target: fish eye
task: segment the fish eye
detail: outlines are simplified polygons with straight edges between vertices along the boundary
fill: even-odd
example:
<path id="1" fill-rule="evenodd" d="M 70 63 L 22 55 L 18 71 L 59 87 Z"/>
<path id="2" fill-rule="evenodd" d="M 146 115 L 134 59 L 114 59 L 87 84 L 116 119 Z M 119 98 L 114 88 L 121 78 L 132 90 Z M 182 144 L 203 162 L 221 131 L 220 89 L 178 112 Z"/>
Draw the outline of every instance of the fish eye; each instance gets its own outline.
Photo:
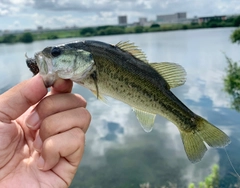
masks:
<path id="1" fill-rule="evenodd" d="M 61 49 L 58 47 L 53 47 L 51 50 L 51 54 L 53 57 L 57 57 L 57 56 L 61 55 Z"/>
<path id="2" fill-rule="evenodd" d="M 93 59 L 93 56 L 90 52 L 89 57 L 91 59 Z"/>

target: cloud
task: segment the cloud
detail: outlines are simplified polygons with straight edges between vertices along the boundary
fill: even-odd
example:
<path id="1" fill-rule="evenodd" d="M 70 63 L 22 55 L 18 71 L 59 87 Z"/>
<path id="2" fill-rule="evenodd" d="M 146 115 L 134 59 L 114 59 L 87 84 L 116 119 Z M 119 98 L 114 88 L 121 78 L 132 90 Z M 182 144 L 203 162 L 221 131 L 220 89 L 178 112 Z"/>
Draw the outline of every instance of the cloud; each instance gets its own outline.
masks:
<path id="1" fill-rule="evenodd" d="M 114 24 L 118 24 L 117 17 L 120 15 L 128 15 L 128 22 L 131 23 L 138 21 L 140 17 L 147 17 L 148 20 L 156 20 L 156 15 L 167 14 L 172 14 L 178 12 L 187 12 L 187 16 L 190 18 L 196 16 L 206 16 L 226 14 L 237 14 L 240 10 L 240 5 L 237 0 L 232 0 L 228 1 L 222 0 L 217 0 L 210 3 L 206 0 L 197 0 L 193 1 L 189 0 L 118 0 L 110 1 L 112 0 L 94 0 L 90 1 L 86 0 L 79 1 L 71 0 L 40 0 L 0 0 L 0 11 L 1 25 L 0 29 L 9 29 L 9 24 L 13 25 L 14 21 L 19 20 L 21 28 L 35 28 L 40 25 L 44 27 L 57 28 L 68 26 L 90 26 Z M 38 15 L 39 17 L 33 16 Z"/>
<path id="2" fill-rule="evenodd" d="M 9 14 L 10 14 L 10 13 L 12 10 L 12 8 L 8 5 L 1 2 L 0 3 L 0 16 L 5 16 Z"/>
<path id="3" fill-rule="evenodd" d="M 33 7 L 36 9 L 44 9 L 56 11 L 82 11 L 86 12 L 93 11 L 108 11 L 112 10 L 113 6 L 115 3 L 115 1 L 97 0 L 99 1 L 93 0 L 95 1 L 90 1 L 82 0 L 84 1 L 66 0 L 59 1 L 51 0 L 52 1 L 47 0 L 37 1 L 39 0 L 34 0 Z"/>
<path id="4" fill-rule="evenodd" d="M 117 20 L 115 16 L 111 16 L 112 14 L 113 13 L 101 12 L 100 11 L 99 15 L 87 15 L 84 17 L 77 17 L 69 13 L 61 15 L 57 15 L 49 17 L 49 15 L 40 14 L 36 14 L 32 15 L 34 22 L 35 26 L 43 26 L 46 28 L 57 28 L 77 26 L 79 27 L 96 25 L 111 24 L 116 24 L 117 22 Z"/>
<path id="5" fill-rule="evenodd" d="M 0 3 L 0 16 L 12 16 L 16 14 L 21 13 L 22 10 L 24 10 L 26 6 L 31 6 L 32 2 L 31 0 L 1 0 Z"/>

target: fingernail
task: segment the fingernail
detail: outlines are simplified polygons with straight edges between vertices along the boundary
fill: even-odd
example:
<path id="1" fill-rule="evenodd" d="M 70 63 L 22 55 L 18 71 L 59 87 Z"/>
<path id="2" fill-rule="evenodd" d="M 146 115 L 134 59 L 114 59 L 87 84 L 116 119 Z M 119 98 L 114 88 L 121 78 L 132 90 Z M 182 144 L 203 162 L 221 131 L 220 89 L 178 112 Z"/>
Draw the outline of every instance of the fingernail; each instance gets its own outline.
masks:
<path id="1" fill-rule="evenodd" d="M 35 128 L 36 127 L 38 122 L 39 122 L 39 116 L 37 112 L 35 111 L 31 113 L 28 117 L 26 121 L 26 125 L 30 128 Z"/>
<path id="2" fill-rule="evenodd" d="M 33 143 L 33 146 L 35 149 L 36 150 L 39 152 L 41 151 L 42 145 L 42 141 L 39 135 L 40 134 L 37 134 L 35 139 Z"/>
<path id="3" fill-rule="evenodd" d="M 45 161 L 44 160 L 41 155 L 38 160 L 37 165 L 39 169 L 43 169 Z"/>

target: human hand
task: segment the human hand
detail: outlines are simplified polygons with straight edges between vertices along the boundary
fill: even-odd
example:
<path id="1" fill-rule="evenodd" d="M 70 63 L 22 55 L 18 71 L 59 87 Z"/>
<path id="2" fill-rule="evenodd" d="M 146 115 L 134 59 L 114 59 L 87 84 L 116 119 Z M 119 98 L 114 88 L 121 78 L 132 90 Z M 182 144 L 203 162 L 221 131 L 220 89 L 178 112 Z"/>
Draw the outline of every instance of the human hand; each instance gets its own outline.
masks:
<path id="1" fill-rule="evenodd" d="M 76 172 L 84 151 L 85 135 L 91 119 L 89 112 L 85 109 L 86 105 L 86 101 L 81 96 L 77 95 L 71 94 L 72 84 L 71 80 L 58 80 L 54 85 L 48 94 L 41 77 L 38 75 L 28 80 L 23 82 L 9 90 L 0 96 L 0 187 L 17 187 L 32 188 L 43 187 L 60 188 L 69 186 Z"/>

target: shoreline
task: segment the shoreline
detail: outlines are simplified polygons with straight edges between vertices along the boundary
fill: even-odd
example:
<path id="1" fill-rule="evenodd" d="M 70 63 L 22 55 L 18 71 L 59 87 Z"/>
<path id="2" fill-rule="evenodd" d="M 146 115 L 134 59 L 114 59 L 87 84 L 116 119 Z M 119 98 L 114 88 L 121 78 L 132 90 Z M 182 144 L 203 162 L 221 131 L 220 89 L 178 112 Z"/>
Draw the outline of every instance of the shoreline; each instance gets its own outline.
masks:
<path id="1" fill-rule="evenodd" d="M 13 44 L 21 42 L 24 43 L 30 43 L 34 41 L 47 40 L 59 39 L 64 38 L 85 37 L 100 36 L 117 35 L 122 34 L 138 34 L 143 33 L 162 32 L 177 31 L 181 30 L 186 31 L 184 30 L 201 29 L 208 29 L 234 27 L 238 27 L 234 25 L 233 22 L 223 22 L 217 23 L 219 22 L 214 23 L 194 24 L 166 24 L 164 25 L 154 24 L 148 27 L 146 26 L 134 26 L 130 27 L 118 26 L 110 26 L 88 27 L 80 29 L 69 29 L 57 30 L 37 31 L 31 32 L 31 31 L 18 34 L 7 34 L 0 36 L 0 44 Z"/>

